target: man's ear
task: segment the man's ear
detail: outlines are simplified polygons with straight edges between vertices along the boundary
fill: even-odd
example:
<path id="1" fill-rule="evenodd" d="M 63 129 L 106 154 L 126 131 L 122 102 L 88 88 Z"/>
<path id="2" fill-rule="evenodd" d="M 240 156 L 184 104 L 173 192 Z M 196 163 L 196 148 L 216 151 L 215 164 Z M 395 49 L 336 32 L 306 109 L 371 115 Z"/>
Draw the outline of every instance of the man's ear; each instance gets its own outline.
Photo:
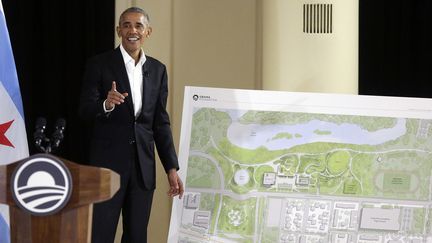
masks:
<path id="1" fill-rule="evenodd" d="M 118 25 L 116 28 L 117 36 L 120 37 L 121 37 L 120 32 L 120 28 Z"/>
<path id="2" fill-rule="evenodd" d="M 152 32 L 152 27 L 148 27 L 146 33 L 146 37 L 150 37 L 150 36 Z"/>

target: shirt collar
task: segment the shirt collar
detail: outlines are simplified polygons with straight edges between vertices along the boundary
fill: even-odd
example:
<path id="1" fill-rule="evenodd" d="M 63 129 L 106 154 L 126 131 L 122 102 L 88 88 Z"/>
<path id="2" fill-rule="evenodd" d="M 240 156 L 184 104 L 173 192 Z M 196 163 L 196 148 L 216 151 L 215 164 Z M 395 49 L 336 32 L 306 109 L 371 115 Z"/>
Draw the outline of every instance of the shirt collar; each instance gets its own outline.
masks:
<path id="1" fill-rule="evenodd" d="M 120 48 L 121 52 L 125 65 L 126 65 L 131 62 L 134 64 L 135 61 L 134 60 L 127 52 L 122 45 L 123 44 L 120 44 Z M 146 57 L 143 49 L 141 49 L 141 54 L 140 58 L 139 63 L 141 66 L 145 63 L 146 59 Z"/>

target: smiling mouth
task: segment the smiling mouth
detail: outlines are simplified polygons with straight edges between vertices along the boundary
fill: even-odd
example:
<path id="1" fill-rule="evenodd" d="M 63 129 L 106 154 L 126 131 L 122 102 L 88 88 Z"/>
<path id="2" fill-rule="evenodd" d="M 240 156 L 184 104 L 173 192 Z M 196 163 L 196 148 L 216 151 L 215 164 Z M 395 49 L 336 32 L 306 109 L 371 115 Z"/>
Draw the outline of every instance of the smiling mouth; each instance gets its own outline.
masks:
<path id="1" fill-rule="evenodd" d="M 137 37 L 130 37 L 129 36 L 128 41 L 137 41 L 141 38 Z"/>

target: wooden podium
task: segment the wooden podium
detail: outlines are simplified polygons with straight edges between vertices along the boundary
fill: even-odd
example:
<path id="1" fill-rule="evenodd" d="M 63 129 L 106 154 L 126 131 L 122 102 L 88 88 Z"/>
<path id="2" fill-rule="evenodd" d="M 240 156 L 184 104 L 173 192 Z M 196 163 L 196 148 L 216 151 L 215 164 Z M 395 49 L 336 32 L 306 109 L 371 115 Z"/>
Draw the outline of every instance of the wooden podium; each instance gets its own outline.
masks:
<path id="1" fill-rule="evenodd" d="M 38 154 L 11 164 L 0 166 L 0 203 L 9 205 L 10 209 L 10 227 L 11 243 L 82 243 L 91 243 L 91 232 L 93 203 L 104 201 L 109 199 L 118 191 L 120 184 L 120 176 L 116 173 L 108 169 L 80 165 L 64 159 L 44 154 Z M 40 216 L 27 211 L 17 201 L 13 185 L 15 176 L 25 162 L 39 157 L 60 160 L 69 171 L 68 173 L 72 179 L 70 184 L 71 190 L 61 209 L 54 213 Z M 39 185 L 41 181 L 53 182 L 55 178 L 50 177 L 47 179 L 42 178 L 46 173 L 41 173 L 33 177 L 27 174 L 28 184 L 29 181 L 43 189 L 46 188 Z"/>

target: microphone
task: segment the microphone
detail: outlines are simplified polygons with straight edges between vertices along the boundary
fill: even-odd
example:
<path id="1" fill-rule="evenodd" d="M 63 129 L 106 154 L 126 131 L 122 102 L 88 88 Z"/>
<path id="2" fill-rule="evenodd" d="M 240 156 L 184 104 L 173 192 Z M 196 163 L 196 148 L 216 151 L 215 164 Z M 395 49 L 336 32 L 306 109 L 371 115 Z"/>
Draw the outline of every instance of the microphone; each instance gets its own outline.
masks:
<path id="1" fill-rule="evenodd" d="M 46 138 L 44 132 L 45 132 L 46 124 L 47 123 L 45 118 L 41 117 L 37 118 L 35 126 L 35 131 L 33 135 L 34 139 L 35 146 L 40 150 L 44 151 L 43 146 L 42 148 L 42 143 L 45 139 Z"/>
<path id="2" fill-rule="evenodd" d="M 144 71 L 143 76 L 147 78 L 148 76 L 149 78 L 149 72 L 148 71 Z"/>
<path id="3" fill-rule="evenodd" d="M 66 126 L 66 122 L 65 119 L 61 118 L 58 118 L 55 124 L 55 129 L 52 135 L 51 142 L 52 149 L 54 149 L 58 148 L 64 137 L 64 131 Z"/>

